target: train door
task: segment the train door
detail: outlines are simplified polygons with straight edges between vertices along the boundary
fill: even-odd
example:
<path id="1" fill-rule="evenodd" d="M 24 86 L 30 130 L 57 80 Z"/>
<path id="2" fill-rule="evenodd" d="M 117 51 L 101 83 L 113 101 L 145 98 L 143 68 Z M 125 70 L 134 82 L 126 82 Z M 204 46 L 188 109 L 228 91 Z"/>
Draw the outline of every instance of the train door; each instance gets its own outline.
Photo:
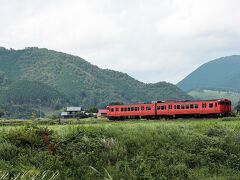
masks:
<path id="1" fill-rule="evenodd" d="M 202 105 L 202 114 L 206 114 L 206 109 L 207 105 L 206 102 L 203 102 Z"/>
<path id="2" fill-rule="evenodd" d="M 166 105 L 168 106 L 168 112 L 167 110 L 168 114 L 168 115 L 172 115 L 172 113 L 173 105 L 171 104 Z"/>

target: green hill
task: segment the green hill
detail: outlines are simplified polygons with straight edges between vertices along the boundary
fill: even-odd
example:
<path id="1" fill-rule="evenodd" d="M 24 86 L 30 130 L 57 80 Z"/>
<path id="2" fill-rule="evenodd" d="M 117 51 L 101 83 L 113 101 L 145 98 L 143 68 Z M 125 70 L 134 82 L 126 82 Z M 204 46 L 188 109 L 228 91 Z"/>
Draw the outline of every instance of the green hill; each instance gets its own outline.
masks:
<path id="1" fill-rule="evenodd" d="M 184 99 L 191 99 L 191 97 L 172 84 L 164 82 L 160 82 L 155 84 L 148 84 L 138 81 L 124 73 L 106 69 L 102 69 L 90 63 L 79 57 L 47 49 L 33 48 L 26 48 L 22 50 L 17 50 L 0 48 L 0 102 L 4 103 L 23 104 L 30 102 L 35 103 L 37 99 L 40 99 L 45 106 L 53 106 L 57 104 L 79 105 L 87 107 L 93 106 L 104 107 L 111 102 L 119 102 L 128 103 L 147 102 L 153 100 Z"/>
<path id="2" fill-rule="evenodd" d="M 202 65 L 177 84 L 178 87 L 185 91 L 188 91 L 196 89 L 210 89 L 215 88 L 213 89 L 235 90 L 240 90 L 240 55 L 233 55 L 235 56 L 230 56 L 224 57 L 214 60 Z"/>

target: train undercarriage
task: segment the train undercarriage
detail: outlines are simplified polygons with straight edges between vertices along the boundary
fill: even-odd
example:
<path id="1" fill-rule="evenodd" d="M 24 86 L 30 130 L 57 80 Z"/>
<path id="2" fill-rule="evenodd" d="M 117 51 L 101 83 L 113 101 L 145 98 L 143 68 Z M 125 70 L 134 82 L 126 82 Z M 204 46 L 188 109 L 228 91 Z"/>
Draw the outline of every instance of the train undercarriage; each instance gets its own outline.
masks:
<path id="1" fill-rule="evenodd" d="M 123 116 L 117 117 L 111 116 L 113 117 L 108 117 L 109 120 L 129 120 L 133 119 L 138 120 L 142 119 L 151 120 L 163 120 L 180 119 L 189 119 L 194 118 L 198 119 L 211 118 L 217 118 L 228 117 L 232 115 L 230 113 L 226 113 L 224 114 L 185 114 L 167 115 L 163 115 L 145 116 Z"/>

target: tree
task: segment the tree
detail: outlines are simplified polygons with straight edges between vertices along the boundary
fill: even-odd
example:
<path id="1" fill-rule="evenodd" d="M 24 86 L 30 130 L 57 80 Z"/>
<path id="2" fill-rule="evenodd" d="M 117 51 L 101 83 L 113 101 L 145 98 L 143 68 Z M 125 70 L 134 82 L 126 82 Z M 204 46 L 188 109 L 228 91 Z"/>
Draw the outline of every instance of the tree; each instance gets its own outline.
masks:
<path id="1" fill-rule="evenodd" d="M 0 109 L 0 119 L 5 113 L 6 112 L 2 109 Z"/>
<path id="2" fill-rule="evenodd" d="M 238 105 L 236 107 L 237 113 L 240 113 L 240 101 L 239 99 Z"/>
<path id="3" fill-rule="evenodd" d="M 89 113 L 98 113 L 98 108 L 97 107 L 93 107 L 89 109 L 86 111 Z"/>
<path id="4" fill-rule="evenodd" d="M 33 121 L 37 120 L 36 119 L 36 112 L 32 112 L 31 119 Z"/>

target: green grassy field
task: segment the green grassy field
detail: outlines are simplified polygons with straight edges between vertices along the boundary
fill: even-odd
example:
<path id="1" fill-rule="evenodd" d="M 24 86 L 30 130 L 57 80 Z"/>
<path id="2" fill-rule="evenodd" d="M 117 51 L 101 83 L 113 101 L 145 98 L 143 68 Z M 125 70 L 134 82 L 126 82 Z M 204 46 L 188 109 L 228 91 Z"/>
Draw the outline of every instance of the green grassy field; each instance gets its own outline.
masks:
<path id="1" fill-rule="evenodd" d="M 113 122 L 105 120 L 87 119 L 78 121 L 74 120 L 67 121 L 62 125 L 57 125 L 56 122 L 44 121 L 40 122 L 24 121 L 0 121 L 0 177 L 12 178 L 27 179 L 35 177 L 35 179 L 48 179 L 52 177 L 56 179 L 240 179 L 240 118 L 226 118 L 222 119 L 213 119 L 157 121 L 153 121 L 141 120 Z"/>

